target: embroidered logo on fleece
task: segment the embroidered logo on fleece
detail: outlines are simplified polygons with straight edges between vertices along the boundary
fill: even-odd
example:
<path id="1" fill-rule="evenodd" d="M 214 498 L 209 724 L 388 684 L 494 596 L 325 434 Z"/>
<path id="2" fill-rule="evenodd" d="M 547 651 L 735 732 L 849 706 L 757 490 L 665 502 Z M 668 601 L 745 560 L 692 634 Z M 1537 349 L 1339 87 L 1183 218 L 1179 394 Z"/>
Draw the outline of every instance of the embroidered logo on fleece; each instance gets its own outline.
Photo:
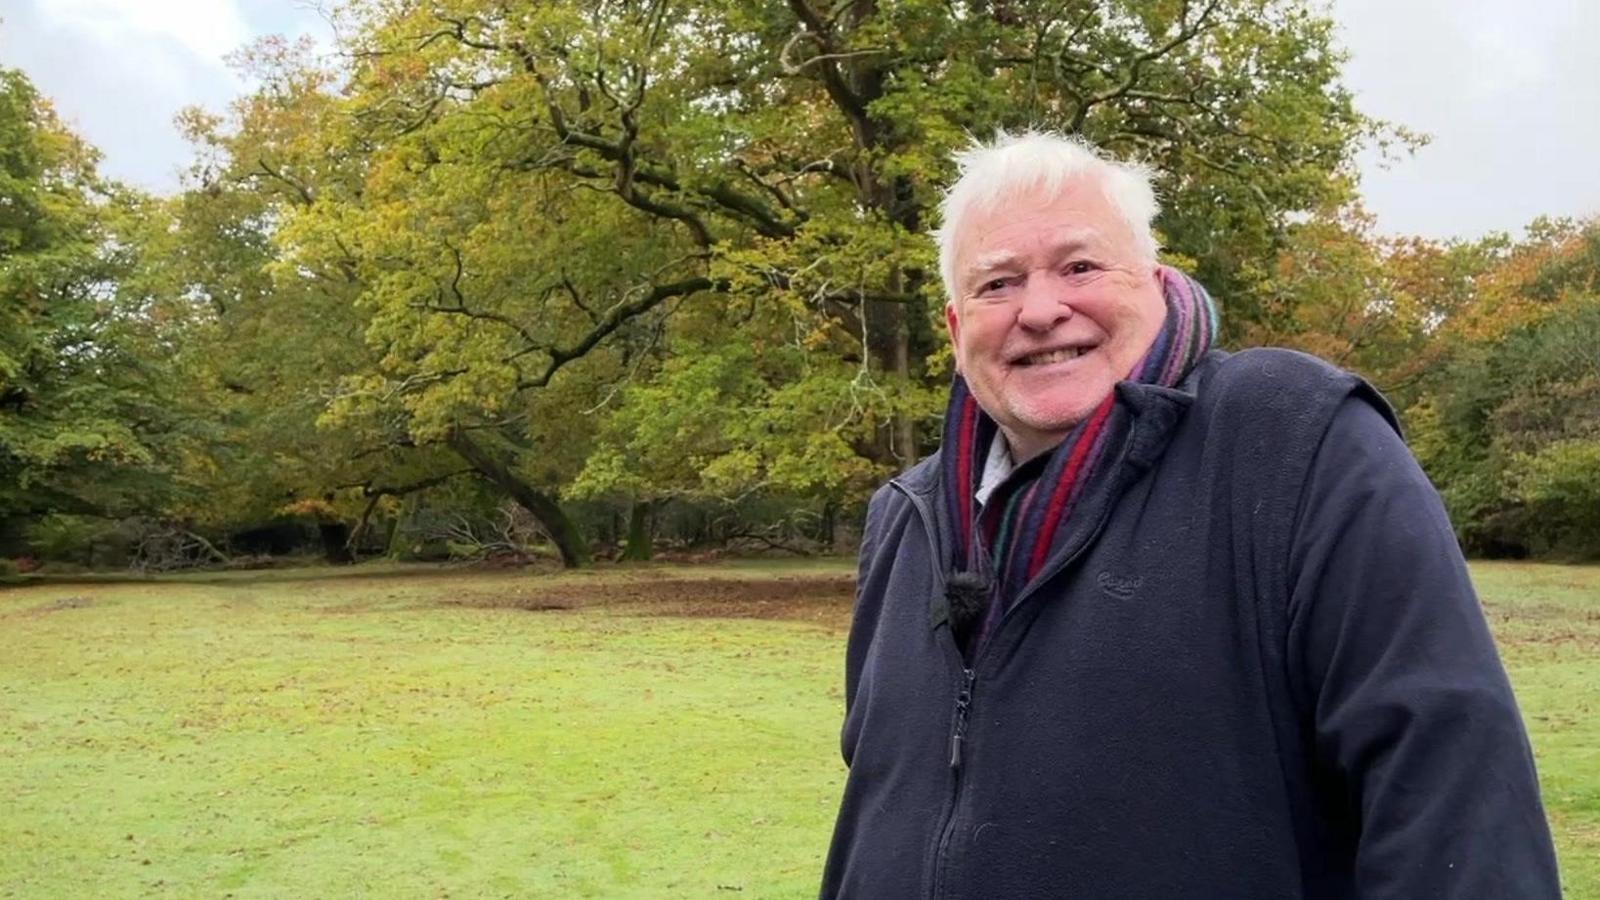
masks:
<path id="1" fill-rule="evenodd" d="M 1138 575 L 1118 575 L 1108 571 L 1103 571 L 1097 576 L 1096 581 L 1102 592 L 1116 599 L 1125 600 L 1132 599 L 1143 583 L 1143 577 Z"/>

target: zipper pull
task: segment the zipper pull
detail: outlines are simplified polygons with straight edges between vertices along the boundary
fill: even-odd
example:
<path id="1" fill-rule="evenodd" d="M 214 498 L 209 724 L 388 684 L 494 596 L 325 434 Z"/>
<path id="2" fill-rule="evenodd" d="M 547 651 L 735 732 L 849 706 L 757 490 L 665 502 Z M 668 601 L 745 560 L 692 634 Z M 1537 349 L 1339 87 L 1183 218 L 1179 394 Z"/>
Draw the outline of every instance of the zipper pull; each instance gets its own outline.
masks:
<path id="1" fill-rule="evenodd" d="M 956 699 L 954 728 L 952 732 L 950 767 L 958 771 L 962 763 L 962 748 L 967 727 L 972 695 L 972 690 L 975 677 L 973 669 L 963 669 L 963 685 Z"/>

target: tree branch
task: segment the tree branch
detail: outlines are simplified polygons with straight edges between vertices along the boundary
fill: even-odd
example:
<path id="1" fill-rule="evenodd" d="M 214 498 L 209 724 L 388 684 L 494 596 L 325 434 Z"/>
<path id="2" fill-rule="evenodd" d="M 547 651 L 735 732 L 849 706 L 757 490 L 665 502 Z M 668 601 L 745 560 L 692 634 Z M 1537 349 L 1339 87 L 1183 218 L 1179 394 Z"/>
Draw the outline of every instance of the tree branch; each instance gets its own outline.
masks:
<path id="1" fill-rule="evenodd" d="M 477 473 L 471 466 L 412 482 L 392 485 L 373 484 L 370 480 L 337 486 L 341 488 L 361 487 L 363 497 L 376 498 L 387 496 L 401 496 L 434 487 L 461 475 Z"/>
<path id="2" fill-rule="evenodd" d="M 472 319 L 493 322 L 514 331 L 529 347 L 538 348 L 542 345 L 524 326 L 507 316 L 468 308 L 460 284 L 464 274 L 463 258 L 459 249 L 445 241 L 454 258 L 454 271 L 448 288 L 455 301 L 453 306 L 434 304 L 414 304 L 415 308 L 430 312 L 459 315 Z M 439 295 L 443 295 L 445 289 L 439 288 Z"/>
<path id="3" fill-rule="evenodd" d="M 823 21 L 807 0 L 788 0 L 789 7 L 812 37 L 826 58 L 821 60 L 820 75 L 825 90 L 849 120 L 859 145 L 864 148 L 874 146 L 876 142 L 876 132 L 867 112 L 868 100 L 846 81 L 837 63 L 838 55 L 832 41 L 832 31 L 829 23 Z"/>
<path id="4" fill-rule="evenodd" d="M 297 180 L 290 177 L 279 170 L 273 168 L 264 157 L 257 160 L 260 170 L 265 174 L 294 189 L 305 205 L 310 205 L 314 203 L 315 199 L 314 195 L 310 188 Z"/>
<path id="5" fill-rule="evenodd" d="M 650 310 L 671 298 L 712 290 L 726 290 L 729 285 L 725 280 L 716 280 L 706 277 L 695 277 L 671 283 L 657 285 L 631 300 L 625 300 L 612 307 L 596 326 L 574 343 L 563 348 L 554 348 L 548 351 L 549 360 L 543 372 L 536 378 L 519 382 L 516 389 L 521 390 L 546 386 L 557 372 L 568 363 L 583 356 L 629 320 Z"/>
<path id="6" fill-rule="evenodd" d="M 1175 35 L 1167 41 L 1135 56 L 1129 65 L 1120 83 L 1113 87 L 1085 98 L 1079 105 L 1074 115 L 1071 126 L 1071 131 L 1080 131 L 1092 109 L 1096 106 L 1126 97 L 1138 84 L 1144 65 L 1166 55 L 1206 31 L 1206 22 L 1219 4 L 1221 0 L 1210 0 L 1193 22 L 1188 21 L 1188 4 L 1186 0 L 1179 18 L 1179 27 Z M 1103 67 L 1095 66 L 1101 71 L 1110 74 Z"/>

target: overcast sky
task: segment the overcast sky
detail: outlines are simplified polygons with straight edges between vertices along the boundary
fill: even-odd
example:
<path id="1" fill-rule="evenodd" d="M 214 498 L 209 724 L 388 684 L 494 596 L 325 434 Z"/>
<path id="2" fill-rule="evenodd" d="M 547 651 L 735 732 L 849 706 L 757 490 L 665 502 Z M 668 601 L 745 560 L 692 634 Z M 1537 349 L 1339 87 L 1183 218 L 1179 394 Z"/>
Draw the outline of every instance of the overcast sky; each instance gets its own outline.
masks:
<path id="1" fill-rule="evenodd" d="M 1517 231 L 1537 215 L 1600 215 L 1600 0 L 1332 0 L 1332 11 L 1351 57 L 1346 78 L 1364 112 L 1430 134 L 1431 145 L 1384 170 L 1374 152 L 1363 155 L 1363 191 L 1384 232 L 1442 237 L 1476 237 L 1495 230 Z M 104 151 L 106 173 L 150 190 L 172 191 L 188 151 L 171 124 L 177 109 L 193 103 L 218 111 L 245 87 L 221 60 L 227 52 L 261 34 L 329 34 L 308 0 L 0 0 L 0 65 L 24 69 L 77 131 Z"/>

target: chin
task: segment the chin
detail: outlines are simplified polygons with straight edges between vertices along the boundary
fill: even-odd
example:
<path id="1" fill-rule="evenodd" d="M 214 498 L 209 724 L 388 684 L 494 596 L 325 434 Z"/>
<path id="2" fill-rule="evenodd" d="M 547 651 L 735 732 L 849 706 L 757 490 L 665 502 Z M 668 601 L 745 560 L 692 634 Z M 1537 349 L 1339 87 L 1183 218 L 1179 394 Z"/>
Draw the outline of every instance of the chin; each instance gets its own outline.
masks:
<path id="1" fill-rule="evenodd" d="M 1034 431 L 1051 433 L 1068 431 L 1092 413 L 1105 394 L 1092 398 L 1079 395 L 1071 397 L 1054 398 L 1034 404 L 1027 404 L 1014 408 L 1013 412 L 1020 424 Z"/>

